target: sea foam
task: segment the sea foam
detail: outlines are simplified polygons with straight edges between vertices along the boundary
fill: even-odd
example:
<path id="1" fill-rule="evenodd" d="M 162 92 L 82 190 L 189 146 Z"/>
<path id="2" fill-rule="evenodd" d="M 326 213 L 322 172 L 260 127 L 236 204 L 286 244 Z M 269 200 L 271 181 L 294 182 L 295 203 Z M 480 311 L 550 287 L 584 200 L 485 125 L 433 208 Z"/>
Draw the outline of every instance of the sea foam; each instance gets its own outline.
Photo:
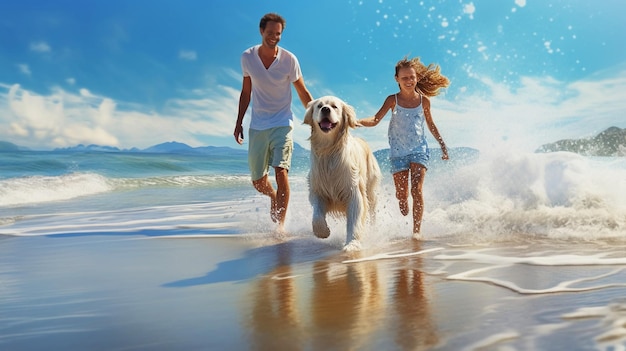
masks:
<path id="1" fill-rule="evenodd" d="M 622 238 L 626 230 L 626 170 L 623 163 L 616 163 L 609 159 L 592 159 L 569 153 L 535 154 L 521 154 L 517 153 L 484 158 L 472 165 L 464 167 L 448 174 L 441 173 L 435 178 L 428 174 L 426 179 L 425 190 L 426 213 L 424 219 L 424 225 L 439 233 L 458 233 L 507 236 L 525 235 L 555 238 L 578 238 L 589 239 L 613 237 Z"/>
<path id="2" fill-rule="evenodd" d="M 0 181 L 0 206 L 15 206 L 71 199 L 82 196 L 93 195 L 110 191 L 114 188 L 104 176 L 92 173 L 72 173 L 59 176 L 34 176 L 6 179 Z"/>

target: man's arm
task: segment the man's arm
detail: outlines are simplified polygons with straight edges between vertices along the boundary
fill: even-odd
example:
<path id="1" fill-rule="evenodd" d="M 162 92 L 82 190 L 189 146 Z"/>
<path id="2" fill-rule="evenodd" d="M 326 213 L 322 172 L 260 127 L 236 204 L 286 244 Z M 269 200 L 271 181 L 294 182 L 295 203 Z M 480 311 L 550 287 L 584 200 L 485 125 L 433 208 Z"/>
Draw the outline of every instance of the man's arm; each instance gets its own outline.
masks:
<path id="1" fill-rule="evenodd" d="M 234 135 L 235 139 L 238 144 L 243 144 L 244 137 L 243 128 L 243 119 L 251 100 L 251 96 L 252 84 L 250 76 L 243 78 L 242 88 L 241 91 L 239 101 L 238 115 L 234 131 Z"/>
<path id="2" fill-rule="evenodd" d="M 306 87 L 303 77 L 300 77 L 298 80 L 293 83 L 294 86 L 301 101 L 305 108 L 306 108 L 309 102 L 313 100 L 313 98 L 311 94 Z"/>

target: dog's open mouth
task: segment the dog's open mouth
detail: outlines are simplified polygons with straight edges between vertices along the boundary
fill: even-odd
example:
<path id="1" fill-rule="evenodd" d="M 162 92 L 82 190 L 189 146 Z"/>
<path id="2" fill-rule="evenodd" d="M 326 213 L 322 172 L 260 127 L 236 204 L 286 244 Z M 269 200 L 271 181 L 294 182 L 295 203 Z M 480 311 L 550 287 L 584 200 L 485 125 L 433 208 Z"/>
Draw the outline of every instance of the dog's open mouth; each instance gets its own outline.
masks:
<path id="1" fill-rule="evenodd" d="M 329 132 L 338 124 L 336 123 L 332 123 L 328 118 L 324 118 L 319 124 L 320 129 L 324 132 Z"/>

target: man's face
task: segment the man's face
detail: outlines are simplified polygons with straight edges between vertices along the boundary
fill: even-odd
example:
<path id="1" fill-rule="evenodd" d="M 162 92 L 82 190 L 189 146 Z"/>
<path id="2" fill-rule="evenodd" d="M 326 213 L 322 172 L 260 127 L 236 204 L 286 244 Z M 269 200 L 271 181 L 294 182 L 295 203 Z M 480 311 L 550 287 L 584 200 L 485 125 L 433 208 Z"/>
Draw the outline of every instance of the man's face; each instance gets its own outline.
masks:
<path id="1" fill-rule="evenodd" d="M 271 21 L 267 23 L 265 29 L 261 29 L 261 32 L 263 44 L 271 48 L 275 48 L 279 42 L 281 37 L 282 31 L 282 24 L 275 22 Z"/>

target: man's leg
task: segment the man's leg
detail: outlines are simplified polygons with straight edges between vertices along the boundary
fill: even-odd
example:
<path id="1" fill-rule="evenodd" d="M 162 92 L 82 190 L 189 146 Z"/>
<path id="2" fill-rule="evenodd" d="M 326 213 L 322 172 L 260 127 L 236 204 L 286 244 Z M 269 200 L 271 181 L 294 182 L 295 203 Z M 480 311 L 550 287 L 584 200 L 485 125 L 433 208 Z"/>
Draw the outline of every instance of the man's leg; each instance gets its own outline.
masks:
<path id="1" fill-rule="evenodd" d="M 284 224 L 290 196 L 290 187 L 288 179 L 288 170 L 284 168 L 279 167 L 275 167 L 275 172 L 277 187 L 274 198 L 275 198 L 275 216 L 276 220 L 279 224 L 279 229 L 284 229 Z"/>
<path id="2" fill-rule="evenodd" d="M 252 179 L 257 179 L 252 181 L 254 188 L 260 193 L 270 197 L 271 201 L 271 207 L 270 214 L 273 222 L 277 222 L 276 211 L 276 193 L 270 181 L 269 181 L 267 172 L 269 167 L 268 165 L 270 161 L 270 147 L 271 131 L 265 130 L 260 131 L 258 130 L 250 129 L 248 157 L 248 161 L 251 173 Z"/>
<path id="3" fill-rule="evenodd" d="M 275 194 L 275 218 L 279 225 L 278 230 L 283 232 L 287 210 L 290 197 L 290 187 L 288 177 L 288 171 L 290 167 L 293 150 L 292 127 L 280 127 L 274 129 L 272 134 L 271 159 L 271 164 L 274 168 L 277 188 Z"/>
<path id="4" fill-rule="evenodd" d="M 272 186 L 268 178 L 267 174 L 261 178 L 252 182 L 255 189 L 262 194 L 269 196 L 271 200 L 271 209 L 270 214 L 273 222 L 277 222 L 277 215 L 276 211 L 277 209 L 276 192 Z"/>

